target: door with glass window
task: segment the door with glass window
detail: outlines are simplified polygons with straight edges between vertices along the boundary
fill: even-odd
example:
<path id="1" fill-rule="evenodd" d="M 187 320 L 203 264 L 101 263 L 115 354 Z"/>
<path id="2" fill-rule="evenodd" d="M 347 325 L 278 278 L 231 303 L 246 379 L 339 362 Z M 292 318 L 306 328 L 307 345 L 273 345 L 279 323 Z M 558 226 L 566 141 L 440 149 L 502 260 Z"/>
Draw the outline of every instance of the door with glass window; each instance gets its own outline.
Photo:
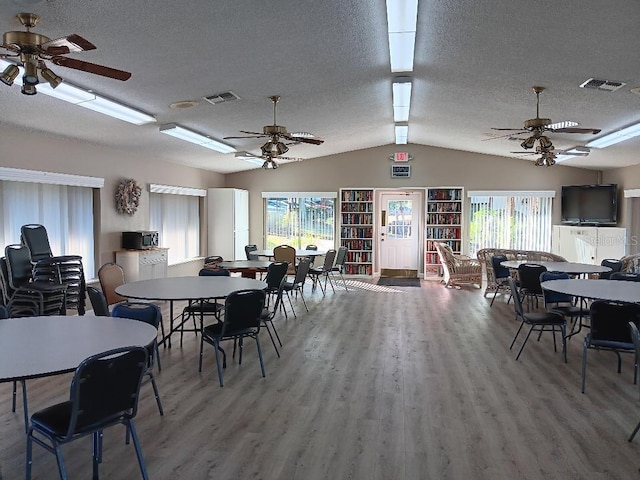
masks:
<path id="1" fill-rule="evenodd" d="M 419 247 L 419 226 L 422 213 L 420 193 L 414 192 L 381 193 L 380 212 L 377 216 L 379 223 L 378 247 L 380 263 L 380 269 L 407 269 L 418 270 L 420 256 Z"/>

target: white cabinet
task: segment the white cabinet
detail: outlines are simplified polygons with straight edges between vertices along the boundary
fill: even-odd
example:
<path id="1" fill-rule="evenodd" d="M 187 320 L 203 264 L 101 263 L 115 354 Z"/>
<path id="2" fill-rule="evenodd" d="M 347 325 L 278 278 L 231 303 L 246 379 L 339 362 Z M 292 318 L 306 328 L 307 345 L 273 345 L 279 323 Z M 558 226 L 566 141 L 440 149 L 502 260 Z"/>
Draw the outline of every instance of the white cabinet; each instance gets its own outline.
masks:
<path id="1" fill-rule="evenodd" d="M 554 225 L 553 229 L 552 244 L 552 253 L 560 255 L 569 261 L 592 264 L 600 264 L 603 259 L 619 259 L 626 254 L 626 229 L 617 227 L 574 226 Z"/>
<path id="2" fill-rule="evenodd" d="M 249 193 L 245 190 L 226 188 L 215 188 L 207 190 L 208 234 L 208 255 L 219 255 L 225 260 L 239 260 L 246 259 L 244 248 L 249 243 Z"/>
<path id="3" fill-rule="evenodd" d="M 157 248 L 148 250 L 124 250 L 116 252 L 116 263 L 120 265 L 124 269 L 125 281 L 128 283 L 136 281 L 166 277 L 168 268 L 168 249 L 164 248 Z"/>

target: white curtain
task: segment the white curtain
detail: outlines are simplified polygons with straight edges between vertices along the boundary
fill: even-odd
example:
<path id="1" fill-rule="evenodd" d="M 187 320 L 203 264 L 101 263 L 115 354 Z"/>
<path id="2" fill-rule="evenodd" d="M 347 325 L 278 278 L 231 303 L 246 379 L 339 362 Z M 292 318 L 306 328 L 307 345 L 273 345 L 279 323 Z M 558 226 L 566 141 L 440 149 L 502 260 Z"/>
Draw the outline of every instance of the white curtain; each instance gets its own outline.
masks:
<path id="1" fill-rule="evenodd" d="M 533 195 L 523 192 L 523 194 L 471 196 L 470 206 L 469 252 L 473 257 L 481 248 L 496 248 L 530 250 L 550 251 L 551 247 L 552 211 L 552 196 L 545 196 Z"/>
<path id="2" fill-rule="evenodd" d="M 42 224 L 46 228 L 53 256 L 78 255 L 82 257 L 85 278 L 93 278 L 95 273 L 94 260 L 94 242 L 93 195 L 92 188 L 84 187 L 9 181 L 0 181 L 0 208 L 3 213 L 0 225 L 0 239 L 3 254 L 5 245 L 20 243 L 20 227 L 26 224 Z"/>
<path id="3" fill-rule="evenodd" d="M 150 193 L 150 229 L 159 231 L 160 246 L 168 248 L 168 263 L 173 264 L 200 256 L 200 230 L 199 197 L 187 195 Z"/>

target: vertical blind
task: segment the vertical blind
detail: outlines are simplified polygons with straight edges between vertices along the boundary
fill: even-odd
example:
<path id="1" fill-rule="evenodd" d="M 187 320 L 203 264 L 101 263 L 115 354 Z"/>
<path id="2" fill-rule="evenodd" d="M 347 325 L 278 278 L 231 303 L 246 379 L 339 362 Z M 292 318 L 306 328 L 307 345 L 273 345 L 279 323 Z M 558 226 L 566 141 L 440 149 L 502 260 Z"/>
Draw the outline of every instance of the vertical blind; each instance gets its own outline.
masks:
<path id="1" fill-rule="evenodd" d="M 159 232 L 160 246 L 168 248 L 168 263 L 173 264 L 200 256 L 200 230 L 199 197 L 179 194 L 157 193 L 150 193 L 150 228 Z"/>
<path id="2" fill-rule="evenodd" d="M 551 251 L 552 210 L 552 203 L 555 192 L 477 192 L 469 191 L 470 203 L 469 253 L 473 256 L 482 248 L 496 248 Z"/>
<path id="3" fill-rule="evenodd" d="M 23 224 L 41 224 L 46 228 L 53 256 L 78 255 L 82 257 L 85 278 L 93 278 L 95 273 L 94 260 L 94 244 L 93 189 L 88 187 L 2 180 L 0 184 L 0 211 L 2 211 L 2 222 L 0 222 L 0 239 L 3 257 L 5 245 L 20 243 L 20 229 Z"/>

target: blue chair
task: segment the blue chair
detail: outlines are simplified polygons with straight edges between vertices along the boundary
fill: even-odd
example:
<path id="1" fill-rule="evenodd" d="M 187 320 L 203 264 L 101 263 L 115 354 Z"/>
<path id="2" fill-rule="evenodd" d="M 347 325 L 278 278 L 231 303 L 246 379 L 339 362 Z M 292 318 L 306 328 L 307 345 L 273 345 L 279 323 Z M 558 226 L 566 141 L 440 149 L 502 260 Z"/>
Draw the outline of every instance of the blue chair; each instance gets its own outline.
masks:
<path id="1" fill-rule="evenodd" d="M 138 302 L 123 302 L 113 306 L 112 317 L 128 318 L 141 321 L 153 326 L 157 329 L 162 319 L 160 308 L 156 305 L 152 303 Z M 158 389 L 153 372 L 154 365 L 156 360 L 158 361 L 158 369 L 161 370 L 158 345 L 157 339 L 155 339 L 147 348 L 148 356 L 147 367 L 145 370 L 144 375 L 148 376 L 153 388 L 156 401 L 160 415 L 164 415 Z"/>
<path id="2" fill-rule="evenodd" d="M 637 282 L 640 281 L 640 274 L 627 272 L 613 272 L 609 277 L 610 280 L 625 281 L 633 281 Z"/>
<path id="3" fill-rule="evenodd" d="M 616 259 L 605 259 L 601 261 L 601 266 L 605 266 L 611 268 L 611 272 L 604 272 L 599 274 L 599 279 L 610 279 L 611 275 L 622 270 L 623 265 L 621 261 Z"/>
<path id="4" fill-rule="evenodd" d="M 497 295 L 502 291 L 510 292 L 508 280 L 511 276 L 510 269 L 502 265 L 502 262 L 509 260 L 506 255 L 499 254 L 491 256 L 492 269 L 493 269 L 496 287 L 490 306 L 491 308 Z M 509 296 L 507 303 L 509 303 L 511 296 Z"/>
<path id="5" fill-rule="evenodd" d="M 574 333 L 574 327 L 579 320 L 580 329 L 582 326 L 582 319 L 589 316 L 589 311 L 576 305 L 575 298 L 570 295 L 543 289 L 543 295 L 544 305 L 546 310 L 558 313 L 567 319 L 571 321 L 570 335 Z M 563 279 L 570 279 L 569 274 L 562 272 L 549 272 L 547 271 L 540 274 L 540 281 L 543 286 L 545 281 Z"/>

